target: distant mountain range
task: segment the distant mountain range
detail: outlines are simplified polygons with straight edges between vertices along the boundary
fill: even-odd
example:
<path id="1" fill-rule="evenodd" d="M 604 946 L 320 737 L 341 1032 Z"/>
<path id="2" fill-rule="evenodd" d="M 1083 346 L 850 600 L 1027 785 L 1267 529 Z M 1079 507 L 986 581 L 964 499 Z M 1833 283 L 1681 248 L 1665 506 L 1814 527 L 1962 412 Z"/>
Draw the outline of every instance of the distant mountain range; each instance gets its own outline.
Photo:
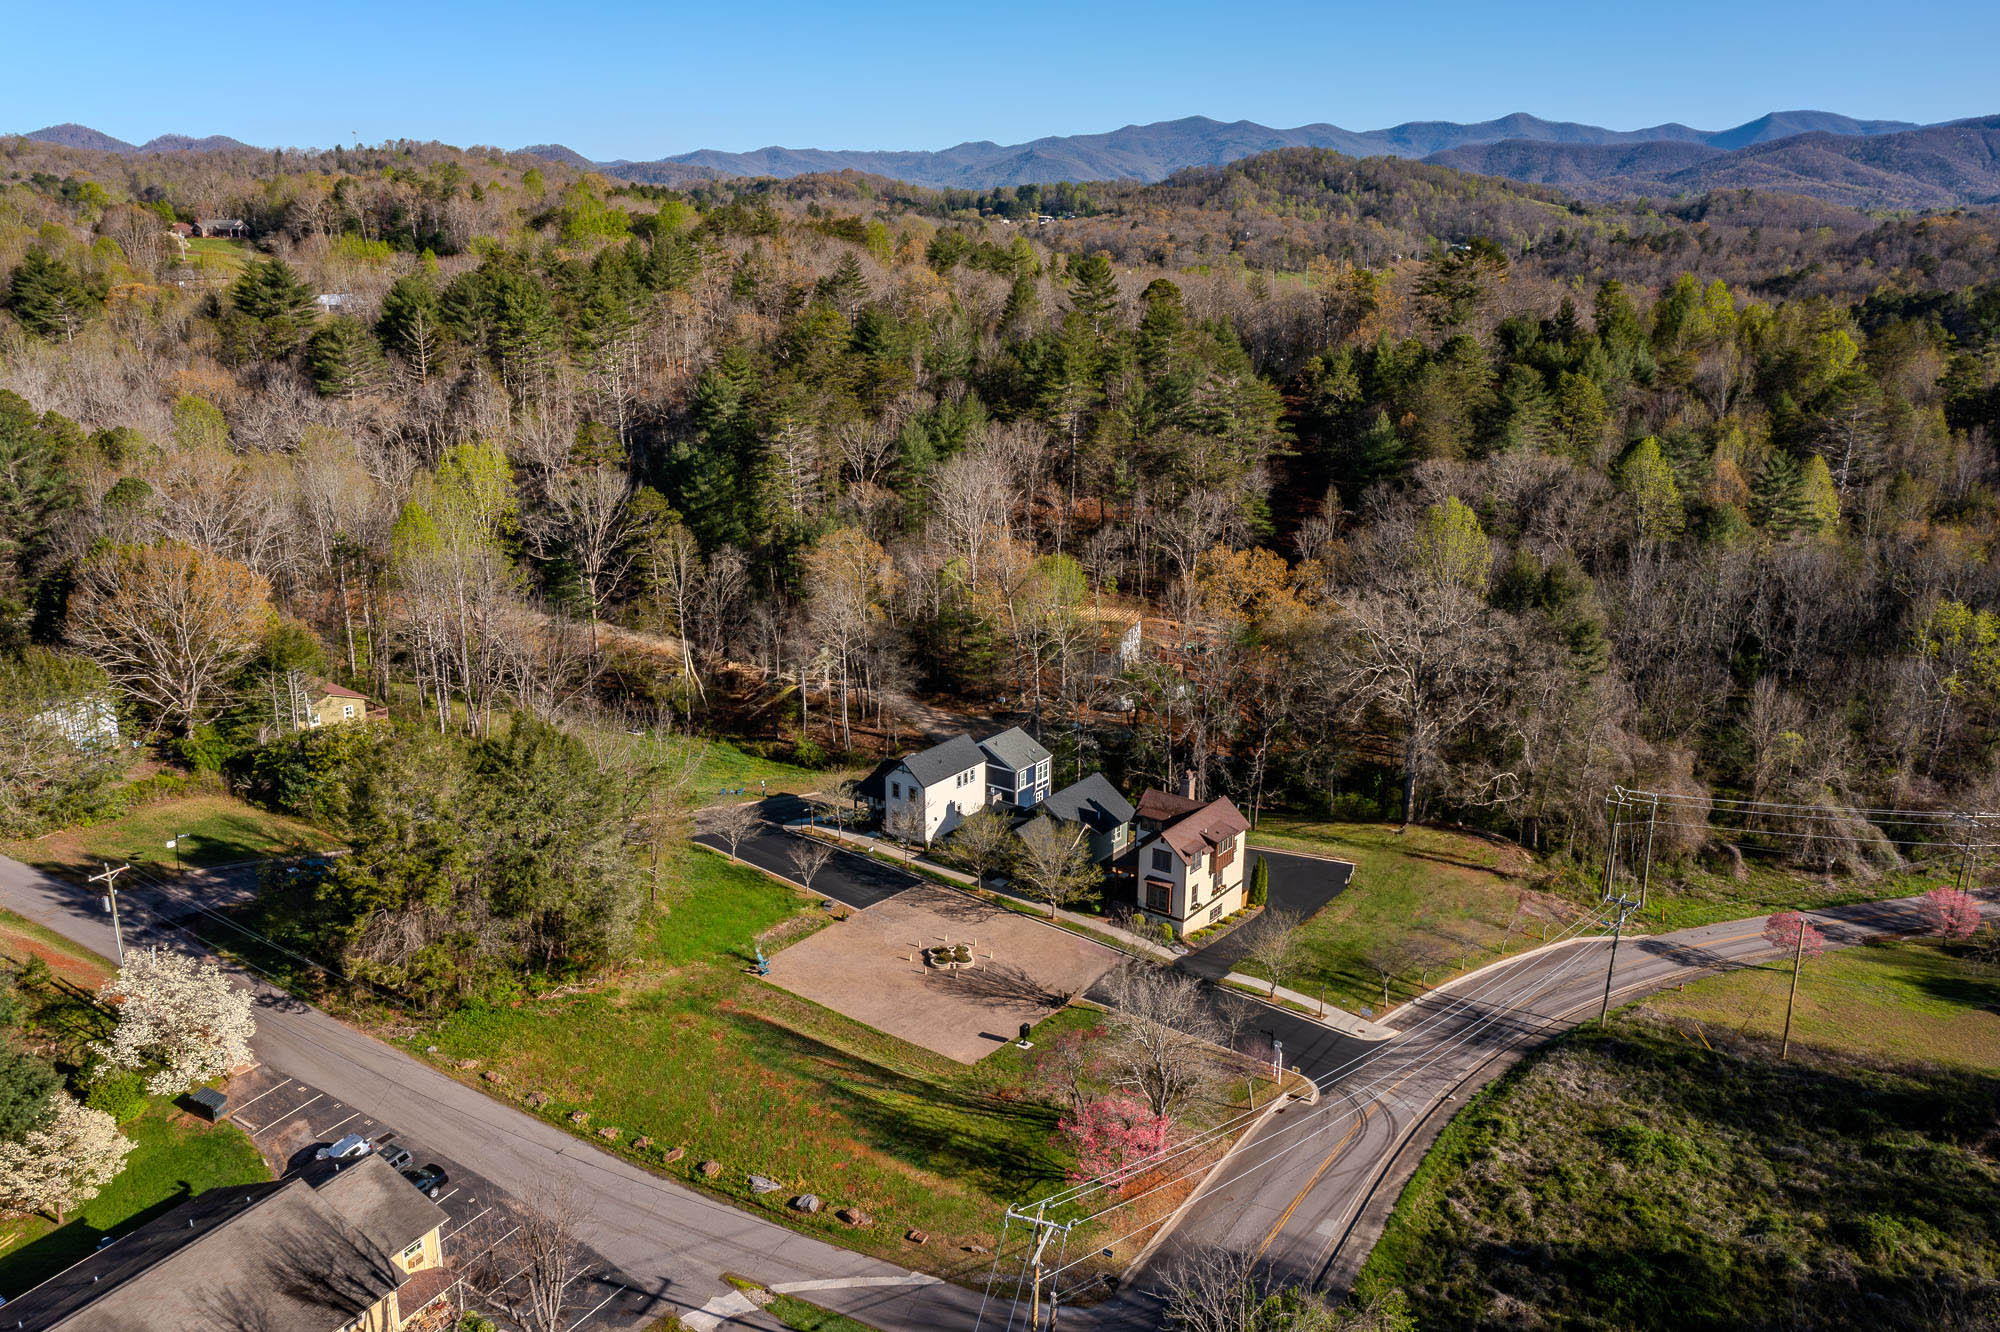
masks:
<path id="1" fill-rule="evenodd" d="M 173 152 L 206 152 L 249 149 L 255 151 L 254 147 L 227 136 L 210 136 L 198 139 L 179 134 L 167 134 L 156 137 L 141 145 L 135 145 L 80 124 L 64 123 L 28 133 L 22 136 L 30 140 L 66 147 L 131 155 Z"/>
<path id="2" fill-rule="evenodd" d="M 1329 148 L 1358 157 L 1385 155 L 1422 158 L 1468 146 L 1510 143 L 1599 146 L 1674 143 L 1727 151 L 1811 132 L 1848 136 L 1872 136 L 1920 128 L 1912 122 L 1853 119 L 1825 111 L 1776 112 L 1723 131 L 1702 131 L 1676 122 L 1626 132 L 1517 114 L 1476 124 L 1425 120 L 1360 133 L 1322 122 L 1283 130 L 1247 121 L 1223 122 L 1200 116 L 1126 127 L 1108 133 L 1044 138 L 1009 146 L 981 140 L 938 151 L 866 151 L 766 148 L 744 153 L 699 150 L 648 161 L 591 161 L 596 170 L 630 179 L 661 183 L 725 176 L 787 176 L 850 169 L 938 188 L 985 188 L 1061 180 L 1131 179 L 1154 182 L 1186 166 L 1217 165 L 1286 146 Z M 522 150 L 575 165 L 590 160 L 562 145 L 540 145 Z"/>
<path id="3" fill-rule="evenodd" d="M 1129 126 L 1108 133 L 1043 138 L 1009 146 L 981 140 L 938 151 L 871 151 L 765 148 L 743 154 L 703 149 L 647 161 L 597 161 L 561 144 L 537 144 L 519 152 L 633 181 L 671 185 L 733 176 L 776 176 L 854 170 L 935 188 L 977 189 L 1065 180 L 1159 180 L 1184 167 L 1221 164 L 1284 147 L 1326 147 L 1350 155 L 1419 158 L 1465 171 L 1551 185 L 1587 198 L 1694 195 L 1721 187 L 1791 191 L 1863 208 L 1931 208 L 2000 202 L 2000 116 L 1923 126 L 1904 121 L 1860 120 L 1821 110 L 1771 113 L 1727 130 L 1705 131 L 1675 122 L 1626 131 L 1518 114 L 1479 123 L 1420 121 L 1359 133 L 1326 123 L 1285 129 L 1199 117 Z M 164 135 L 136 146 L 84 126 L 66 123 L 29 133 L 29 140 L 124 154 L 249 149 L 235 138 Z"/>

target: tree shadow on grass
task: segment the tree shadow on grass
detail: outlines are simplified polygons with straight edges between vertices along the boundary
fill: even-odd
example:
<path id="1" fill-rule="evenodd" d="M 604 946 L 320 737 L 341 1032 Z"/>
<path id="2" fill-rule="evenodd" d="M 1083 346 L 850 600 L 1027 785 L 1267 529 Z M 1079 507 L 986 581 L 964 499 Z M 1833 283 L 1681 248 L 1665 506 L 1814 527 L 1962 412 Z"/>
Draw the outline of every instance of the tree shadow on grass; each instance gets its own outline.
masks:
<path id="1" fill-rule="evenodd" d="M 1037 1186 L 1060 1182 L 1065 1163 L 1052 1147 L 1059 1113 L 1054 1106 L 1032 1099 L 1006 1099 L 959 1079 L 930 1079 L 908 1075 L 751 1012 L 716 1010 L 713 1018 L 736 1028 L 740 1038 L 764 1062 L 818 1086 L 825 1104 L 851 1122 L 865 1146 L 927 1172 L 949 1178 L 969 1177 L 975 1187 L 993 1197 L 1023 1196 Z"/>
<path id="2" fill-rule="evenodd" d="M 0 1292 L 10 1299 L 97 1251 L 105 1237 L 126 1234 L 194 1197 L 193 1183 L 181 1179 L 170 1195 L 109 1227 L 100 1227 L 79 1216 L 52 1230 L 31 1243 L 0 1256 Z"/>

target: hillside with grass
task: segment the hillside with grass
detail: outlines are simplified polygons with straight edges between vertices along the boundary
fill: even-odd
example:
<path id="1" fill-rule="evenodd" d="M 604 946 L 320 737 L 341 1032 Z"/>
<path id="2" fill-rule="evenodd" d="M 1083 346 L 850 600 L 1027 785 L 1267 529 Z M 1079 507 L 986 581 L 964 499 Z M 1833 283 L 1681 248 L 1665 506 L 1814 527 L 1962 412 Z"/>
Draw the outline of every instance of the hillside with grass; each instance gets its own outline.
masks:
<path id="1" fill-rule="evenodd" d="M 2000 1149 L 1994 1111 L 2000 1092 L 2000 974 L 1965 948 L 1903 941 L 1848 950 L 1806 965 L 1790 1061 L 1777 1057 L 1788 971 L 1777 963 L 1731 973 L 1619 1012 L 1607 1026 L 1582 1029 L 1535 1056 L 1481 1094 L 1451 1123 L 1408 1185 L 1358 1284 L 1361 1294 L 1405 1290 L 1419 1326 L 1660 1329 L 1787 1328 L 1971 1329 L 1992 1327 L 2000 1316 Z"/>

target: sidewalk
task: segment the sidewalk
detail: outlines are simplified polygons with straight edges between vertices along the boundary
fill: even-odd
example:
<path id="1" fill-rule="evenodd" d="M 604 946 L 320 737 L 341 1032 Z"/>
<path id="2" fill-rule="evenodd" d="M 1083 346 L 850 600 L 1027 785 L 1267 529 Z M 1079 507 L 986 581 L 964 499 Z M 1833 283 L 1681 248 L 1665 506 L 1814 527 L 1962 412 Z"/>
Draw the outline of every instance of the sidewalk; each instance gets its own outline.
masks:
<path id="1" fill-rule="evenodd" d="M 896 852 L 894 845 L 874 834 L 797 822 L 784 826 L 795 834 L 815 833 L 832 837 L 864 851 L 890 854 L 913 871 L 920 870 L 971 890 L 993 893 L 1021 903 L 1028 900 L 977 882 L 974 876 L 946 866 L 925 856 L 906 857 Z M 1314 997 L 1279 986 L 1275 998 L 1297 1007 L 1282 1007 L 1282 1011 L 1350 1037 L 1373 1041 L 1388 1040 L 1397 1034 L 1392 1028 L 1329 1005 Z M 1053 913 L 1057 920 L 1111 940 L 1126 952 L 1172 964 L 1185 953 L 1096 917 L 1059 908 Z M 1273 999 L 1268 981 L 1233 971 L 1221 978 L 1246 996 L 1269 1004 Z M 1046 921 L 1048 907 L 1037 904 L 1035 913 Z"/>

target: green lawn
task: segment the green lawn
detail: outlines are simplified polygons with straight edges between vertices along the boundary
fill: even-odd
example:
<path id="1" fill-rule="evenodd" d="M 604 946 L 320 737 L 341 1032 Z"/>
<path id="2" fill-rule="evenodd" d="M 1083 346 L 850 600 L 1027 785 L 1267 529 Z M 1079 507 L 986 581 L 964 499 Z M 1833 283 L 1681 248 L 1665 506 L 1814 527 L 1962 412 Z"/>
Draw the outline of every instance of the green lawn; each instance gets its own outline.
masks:
<path id="1" fill-rule="evenodd" d="M 171 870 L 176 864 L 176 850 L 166 843 L 178 840 L 180 864 L 199 866 L 219 865 L 271 855 L 323 848 L 335 839 L 301 820 L 264 810 L 230 795 L 204 794 L 163 800 L 141 806 L 113 820 L 55 832 L 0 847 L 6 854 L 48 870 L 96 870 L 98 861 L 123 861 Z"/>
<path id="2" fill-rule="evenodd" d="M 696 780 L 699 797 L 704 803 L 740 797 L 722 795 L 723 790 L 742 790 L 747 798 L 764 793 L 802 793 L 814 791 L 833 797 L 844 780 L 862 775 L 861 771 L 842 768 L 812 769 L 756 753 L 724 740 L 700 740 L 703 751 Z"/>
<path id="3" fill-rule="evenodd" d="M 1705 980 L 1617 1013 L 1608 1028 L 1584 1028 L 1529 1059 L 1459 1112 L 1412 1178 L 1357 1287 L 1363 1298 L 1403 1289 L 1420 1329 L 1499 1324 L 1550 1328 L 1733 1329 L 1749 1326 L 1965 1328 L 1994 1326 L 2000 1301 L 2000 1163 L 1992 1152 L 1993 1112 L 2000 1090 L 2000 974 L 1925 942 L 1852 949 L 1806 965 L 1791 1061 L 1778 1061 L 1777 969 L 1752 969 Z"/>
<path id="4" fill-rule="evenodd" d="M 541 1113 L 562 1123 L 577 1108 L 589 1112 L 588 1133 L 609 1125 L 621 1131 L 613 1147 L 771 1213 L 908 1262 L 918 1255 L 900 1237 L 911 1226 L 934 1235 L 924 1255 L 936 1264 L 962 1261 L 961 1243 L 990 1243 L 1005 1203 L 1056 1187 L 1068 1162 L 1055 1140 L 1056 1109 L 1025 1092 L 1027 1057 L 1009 1046 L 971 1068 L 907 1044 L 759 981 L 748 972 L 754 940 L 776 926 L 809 927 L 823 914 L 786 886 L 715 856 L 690 850 L 678 876 L 682 888 L 655 926 L 636 969 L 588 993 L 460 1012 L 423 1027 L 405 1041 L 414 1050 L 436 1043 L 445 1062 L 470 1058 L 504 1074 L 510 1096 L 537 1090 L 551 1098 Z M 825 1198 L 828 1211 L 810 1220 L 784 1213 L 786 1199 L 805 1190 Z M 852 1231 L 831 1218 L 831 1209 L 851 1203 L 877 1218 L 869 1230 Z M 753 1199 L 744 1177 L 754 1171 L 785 1183 L 780 1193 Z M 1094 1023 L 1099 1015 L 1079 1008 L 1050 1018 L 1044 1030 Z M 715 1181 L 701 1181 L 694 1169 L 706 1157 L 721 1161 L 726 1171 Z M 685 1146 L 686 1156 L 668 1165 L 661 1154 Z M 647 1152 L 632 1149 L 640 1135 L 654 1140 Z"/>
<path id="5" fill-rule="evenodd" d="M 1544 923 L 1555 933 L 1574 910 L 1528 886 L 1533 862 L 1517 847 L 1447 830 L 1414 826 L 1399 835 L 1393 825 L 1340 822 L 1273 813 L 1264 816 L 1250 839 L 1253 843 L 1335 856 L 1356 864 L 1350 888 L 1302 926 L 1301 959 L 1284 984 L 1353 1011 L 1382 1007 L 1382 981 L 1373 964 L 1377 958 L 1392 967 L 1389 1002 L 1396 1003 L 1468 966 L 1492 961 L 1502 943 L 1515 948 L 1538 940 Z M 1253 960 L 1238 965 L 1244 973 L 1269 977 Z"/>
<path id="6" fill-rule="evenodd" d="M 41 1215 L 0 1221 L 0 1294 L 10 1299 L 96 1250 L 100 1237 L 124 1233 L 208 1188 L 267 1180 L 271 1175 L 248 1136 L 232 1125 L 207 1125 L 161 1102 L 123 1127 L 136 1146 L 119 1176 L 60 1227 Z"/>
<path id="7" fill-rule="evenodd" d="M 1807 962 L 1801 971 L 1793 1033 L 1794 1042 L 1878 1059 L 1927 1062 L 2000 1076 L 2000 975 L 1939 946 L 1882 943 L 1836 951 Z M 1783 1028 L 1792 968 L 1788 959 L 1726 973 L 1646 1000 L 1646 1010 L 1685 1024 L 1713 1042 L 1719 1034 L 1777 1040 Z"/>

